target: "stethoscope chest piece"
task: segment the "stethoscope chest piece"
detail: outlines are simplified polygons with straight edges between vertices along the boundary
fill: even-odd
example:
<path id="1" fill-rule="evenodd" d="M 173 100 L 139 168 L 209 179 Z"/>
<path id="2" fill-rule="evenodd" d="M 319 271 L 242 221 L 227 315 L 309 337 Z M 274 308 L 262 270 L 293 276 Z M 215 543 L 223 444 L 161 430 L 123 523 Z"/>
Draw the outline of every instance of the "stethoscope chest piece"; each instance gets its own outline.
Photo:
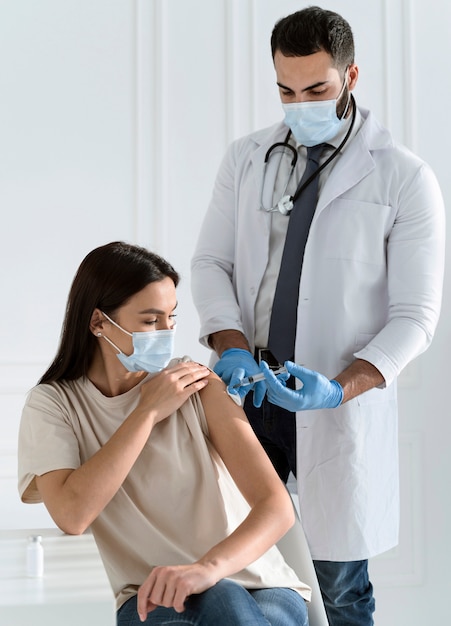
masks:
<path id="1" fill-rule="evenodd" d="M 282 197 L 282 198 L 278 203 L 277 207 L 279 211 L 282 215 L 288 215 L 291 211 L 293 207 L 293 203 L 292 198 L 290 195 L 286 195 Z"/>

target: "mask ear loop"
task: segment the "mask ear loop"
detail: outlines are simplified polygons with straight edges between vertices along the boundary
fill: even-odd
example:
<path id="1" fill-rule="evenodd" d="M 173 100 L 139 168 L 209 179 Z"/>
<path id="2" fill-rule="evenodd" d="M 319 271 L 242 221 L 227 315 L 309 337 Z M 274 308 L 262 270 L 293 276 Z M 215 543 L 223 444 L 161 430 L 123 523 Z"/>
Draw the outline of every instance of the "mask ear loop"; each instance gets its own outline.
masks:
<path id="1" fill-rule="evenodd" d="M 96 334 L 98 335 L 96 336 L 104 338 L 112 347 L 118 351 L 118 353 L 123 354 L 121 350 L 107 337 L 101 333 L 100 332 Z"/>
<path id="2" fill-rule="evenodd" d="M 129 335 L 129 336 L 133 336 L 133 333 L 131 333 L 122 328 L 122 327 L 113 320 L 106 314 L 102 311 L 101 312 L 110 323 L 111 323 L 123 332 Z"/>
<path id="3" fill-rule="evenodd" d="M 352 94 L 349 90 L 349 96 L 347 100 L 346 106 L 343 113 L 339 119 L 342 120 L 345 118 L 348 112 L 350 103 L 351 103 L 351 98 Z M 346 79 L 348 72 L 349 66 L 345 69 L 345 74 L 342 88 L 339 95 L 337 96 L 336 101 L 337 102 L 341 97 L 346 87 Z"/>
<path id="4" fill-rule="evenodd" d="M 123 332 L 133 337 L 133 334 L 128 332 L 120 326 L 106 314 L 102 311 L 101 312 L 103 316 L 111 323 Z M 112 347 L 118 351 L 118 353 L 123 354 L 123 353 L 118 346 L 111 341 L 108 337 L 104 335 L 100 332 L 98 332 L 97 335 L 99 337 L 103 337 Z"/>

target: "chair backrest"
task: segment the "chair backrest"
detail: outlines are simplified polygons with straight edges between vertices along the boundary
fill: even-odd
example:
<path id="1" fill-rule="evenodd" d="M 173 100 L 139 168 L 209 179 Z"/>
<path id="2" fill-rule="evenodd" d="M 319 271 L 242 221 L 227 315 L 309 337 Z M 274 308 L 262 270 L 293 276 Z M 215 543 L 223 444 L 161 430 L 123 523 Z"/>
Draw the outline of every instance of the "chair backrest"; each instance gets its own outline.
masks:
<path id="1" fill-rule="evenodd" d="M 295 523 L 292 527 L 277 544 L 280 551 L 289 565 L 296 573 L 299 579 L 308 584 L 312 589 L 312 598 L 310 603 L 307 603 L 310 626 L 329 626 L 329 625 L 312 559 L 299 516 L 295 507 Z"/>

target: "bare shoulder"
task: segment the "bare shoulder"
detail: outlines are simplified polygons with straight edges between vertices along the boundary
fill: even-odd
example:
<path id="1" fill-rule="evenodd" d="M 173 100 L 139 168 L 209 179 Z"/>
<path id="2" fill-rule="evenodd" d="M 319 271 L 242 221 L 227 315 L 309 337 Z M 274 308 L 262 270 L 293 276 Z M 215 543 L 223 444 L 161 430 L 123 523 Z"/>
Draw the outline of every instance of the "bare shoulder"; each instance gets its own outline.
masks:
<path id="1" fill-rule="evenodd" d="M 208 377 L 208 385 L 202 389 L 199 393 L 206 412 L 211 408 L 215 408 L 215 413 L 219 407 L 223 410 L 231 412 L 237 416 L 245 415 L 243 409 L 235 404 L 227 392 L 227 387 L 220 377 L 218 376 L 212 371 Z"/>

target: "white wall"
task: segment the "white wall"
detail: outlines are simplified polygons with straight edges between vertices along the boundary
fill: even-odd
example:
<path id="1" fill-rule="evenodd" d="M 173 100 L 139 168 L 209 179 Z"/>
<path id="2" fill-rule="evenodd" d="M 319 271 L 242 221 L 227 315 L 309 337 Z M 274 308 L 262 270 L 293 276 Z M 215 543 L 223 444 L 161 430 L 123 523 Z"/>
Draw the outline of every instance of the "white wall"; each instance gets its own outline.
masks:
<path id="1" fill-rule="evenodd" d="M 116 238 L 143 244 L 166 256 L 181 273 L 177 351 L 205 361 L 209 355 L 197 342 L 198 322 L 189 291 L 189 261 L 219 163 L 227 143 L 237 136 L 281 118 L 269 46 L 270 33 L 276 19 L 310 3 L 295 0 L 15 0 L 0 0 L 0 204 L 3 218 L 0 283 L 2 298 L 0 333 L 0 462 L 1 528 L 49 525 L 50 521 L 42 507 L 20 505 L 16 491 L 16 432 L 26 392 L 35 382 L 55 353 L 69 284 L 79 263 L 89 250 Z M 450 292 L 446 283 L 442 319 L 430 350 L 407 368 L 400 381 L 400 437 L 402 500 L 402 528 L 400 546 L 371 563 L 377 598 L 377 624 L 387 626 L 430 623 L 444 624 L 450 545 L 448 534 L 451 518 L 448 484 L 451 466 L 447 449 L 451 430 L 447 406 L 447 349 L 450 344 Z M 433 6 L 425 0 L 372 0 L 330 0 L 320 5 L 341 12 L 354 27 L 360 76 L 356 97 L 360 105 L 368 107 L 404 142 L 432 164 L 441 183 L 446 202 L 451 198 L 451 181 L 447 173 L 449 136 L 448 107 L 451 85 L 448 76 L 450 5 L 446 0 L 436 0 Z"/>

